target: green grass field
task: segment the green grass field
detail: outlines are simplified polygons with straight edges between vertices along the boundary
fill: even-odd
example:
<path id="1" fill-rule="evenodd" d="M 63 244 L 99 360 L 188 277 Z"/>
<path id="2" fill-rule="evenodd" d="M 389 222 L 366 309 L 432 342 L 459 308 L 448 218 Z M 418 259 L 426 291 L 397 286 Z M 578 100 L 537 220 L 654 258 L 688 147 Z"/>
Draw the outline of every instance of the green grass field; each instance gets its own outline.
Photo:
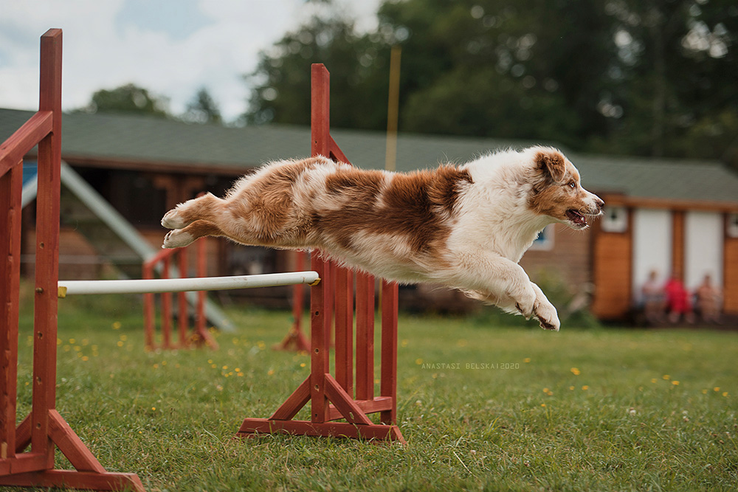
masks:
<path id="1" fill-rule="evenodd" d="M 351 440 L 280 436 L 241 440 L 232 439 L 244 417 L 268 417 L 310 372 L 308 356 L 270 350 L 291 325 L 288 313 L 244 309 L 229 311 L 238 326 L 237 334 L 218 334 L 219 350 L 190 350 L 174 352 L 144 352 L 140 304 L 135 299 L 106 297 L 60 300 L 59 319 L 58 409 L 107 469 L 138 473 L 148 490 L 260 490 L 615 490 L 735 490 L 738 485 L 738 404 L 738 332 L 602 329 L 582 330 L 564 326 L 561 333 L 549 333 L 533 327 L 492 326 L 491 321 L 502 317 L 449 318 L 401 316 L 398 368 L 399 424 L 408 445 L 379 445 Z M 22 314 L 19 415 L 30 405 L 30 313 Z"/>

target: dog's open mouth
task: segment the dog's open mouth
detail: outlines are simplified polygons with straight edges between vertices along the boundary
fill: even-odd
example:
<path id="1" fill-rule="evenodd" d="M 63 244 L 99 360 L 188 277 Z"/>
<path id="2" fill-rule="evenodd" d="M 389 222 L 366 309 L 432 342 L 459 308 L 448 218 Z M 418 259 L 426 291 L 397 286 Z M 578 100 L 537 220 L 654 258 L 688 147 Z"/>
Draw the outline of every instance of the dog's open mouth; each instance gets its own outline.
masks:
<path id="1" fill-rule="evenodd" d="M 566 211 L 567 218 L 575 225 L 579 227 L 587 227 L 587 220 L 586 215 L 579 211 L 574 209 L 570 209 Z"/>

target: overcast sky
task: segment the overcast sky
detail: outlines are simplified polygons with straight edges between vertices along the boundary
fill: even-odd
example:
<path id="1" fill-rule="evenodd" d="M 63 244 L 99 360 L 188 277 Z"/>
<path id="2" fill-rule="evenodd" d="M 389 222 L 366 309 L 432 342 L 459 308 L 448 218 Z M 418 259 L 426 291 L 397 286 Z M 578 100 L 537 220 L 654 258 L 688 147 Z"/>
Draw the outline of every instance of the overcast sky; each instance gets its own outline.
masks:
<path id="1" fill-rule="evenodd" d="M 248 89 L 241 76 L 254 70 L 259 51 L 268 48 L 286 32 L 295 28 L 317 8 L 301 0 L 0 0 L 0 107 L 18 109 L 38 109 L 38 90 L 39 38 L 49 27 L 62 28 L 64 32 L 63 61 L 63 110 L 85 107 L 94 91 L 134 83 L 170 100 L 170 110 L 180 114 L 200 87 L 206 87 L 217 102 L 226 120 L 232 120 L 245 111 Z M 357 19 L 359 28 L 370 29 L 376 26 L 375 13 L 380 0 L 339 0 L 345 14 Z"/>

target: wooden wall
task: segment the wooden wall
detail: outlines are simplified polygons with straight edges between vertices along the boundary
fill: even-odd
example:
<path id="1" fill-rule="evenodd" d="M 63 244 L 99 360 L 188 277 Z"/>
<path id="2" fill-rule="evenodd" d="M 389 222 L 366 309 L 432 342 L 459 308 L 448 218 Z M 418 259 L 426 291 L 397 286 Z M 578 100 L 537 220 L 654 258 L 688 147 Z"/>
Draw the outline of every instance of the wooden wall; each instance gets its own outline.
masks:
<path id="1" fill-rule="evenodd" d="M 592 307 L 593 314 L 602 320 L 615 319 L 621 319 L 630 311 L 632 295 L 631 291 L 632 279 L 632 212 L 628 219 L 629 224 L 626 233 L 608 233 L 601 230 L 597 221 L 593 227 L 592 261 L 593 279 L 595 289 Z"/>
<path id="2" fill-rule="evenodd" d="M 724 300 L 723 309 L 726 314 L 738 315 L 738 238 L 730 238 L 726 237 L 724 244 L 724 264 L 723 277 L 724 281 L 723 296 Z"/>
<path id="3" fill-rule="evenodd" d="M 590 254 L 591 228 L 583 231 L 575 231 L 562 224 L 556 224 L 554 229 L 553 248 L 549 250 L 541 250 L 531 249 L 526 252 L 520 262 L 521 266 L 526 270 L 532 281 L 536 282 L 536 278 L 541 272 L 552 273 L 560 276 L 562 280 L 572 286 L 572 292 L 576 291 L 582 284 L 592 282 L 592 274 L 589 258 Z"/>

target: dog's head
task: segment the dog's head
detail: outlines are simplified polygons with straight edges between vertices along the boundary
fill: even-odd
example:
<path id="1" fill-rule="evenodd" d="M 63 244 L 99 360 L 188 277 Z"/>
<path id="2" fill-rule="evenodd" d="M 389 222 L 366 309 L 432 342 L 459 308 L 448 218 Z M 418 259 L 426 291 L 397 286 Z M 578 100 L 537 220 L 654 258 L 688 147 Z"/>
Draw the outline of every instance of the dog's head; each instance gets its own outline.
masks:
<path id="1" fill-rule="evenodd" d="M 528 150 L 533 161 L 532 175 L 531 182 L 533 186 L 528 202 L 531 209 L 538 214 L 548 216 L 575 229 L 585 229 L 588 225 L 588 218 L 593 218 L 601 214 L 604 203 L 598 196 L 586 190 L 581 186 L 579 173 L 572 163 L 558 150 L 545 147 L 535 147 Z"/>

